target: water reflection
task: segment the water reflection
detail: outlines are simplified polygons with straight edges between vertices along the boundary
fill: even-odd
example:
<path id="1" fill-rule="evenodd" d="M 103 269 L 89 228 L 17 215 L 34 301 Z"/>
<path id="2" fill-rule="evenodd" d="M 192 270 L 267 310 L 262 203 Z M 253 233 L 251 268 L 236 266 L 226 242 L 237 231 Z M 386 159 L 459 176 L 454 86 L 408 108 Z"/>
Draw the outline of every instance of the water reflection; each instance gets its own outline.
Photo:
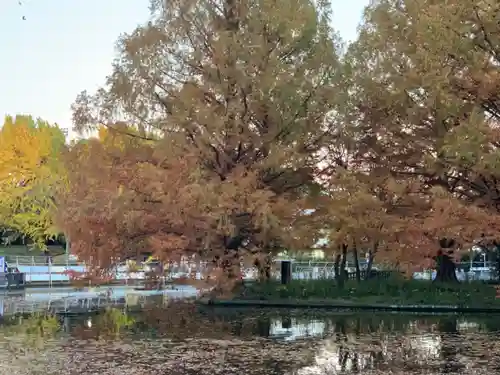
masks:
<path id="1" fill-rule="evenodd" d="M 500 364 L 497 358 L 500 353 L 499 337 L 500 319 L 494 316 L 430 316 L 323 313 L 316 311 L 258 311 L 230 309 L 208 309 L 200 310 L 193 305 L 177 305 L 164 309 L 151 309 L 141 314 L 130 316 L 119 310 L 113 310 L 99 316 L 67 317 L 60 321 L 61 327 L 57 348 L 50 344 L 51 359 L 60 358 L 45 365 L 54 372 L 54 363 L 64 363 L 65 368 L 79 374 L 239 374 L 261 374 L 318 375 L 366 373 L 383 374 L 387 373 L 466 374 L 480 374 L 499 370 Z"/>

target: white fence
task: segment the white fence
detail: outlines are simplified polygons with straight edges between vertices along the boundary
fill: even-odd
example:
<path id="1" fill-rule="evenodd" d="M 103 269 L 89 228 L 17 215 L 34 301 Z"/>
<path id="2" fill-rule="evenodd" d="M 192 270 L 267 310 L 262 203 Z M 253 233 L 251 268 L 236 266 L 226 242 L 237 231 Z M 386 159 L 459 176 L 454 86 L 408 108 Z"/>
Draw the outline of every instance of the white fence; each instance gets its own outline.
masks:
<path id="1" fill-rule="evenodd" d="M 49 262 L 46 257 L 18 257 L 10 259 L 9 266 L 15 266 L 21 272 L 25 274 L 25 279 L 27 284 L 34 283 L 46 283 L 50 285 L 54 283 L 69 282 L 72 274 L 82 274 L 86 272 L 86 267 L 83 265 L 76 265 L 69 262 Z M 326 261 L 292 261 L 292 278 L 301 280 L 316 279 L 333 279 L 335 276 L 335 263 Z M 184 262 L 170 264 L 166 269 L 166 278 L 172 280 L 184 277 L 198 279 L 204 279 L 208 272 L 209 266 L 209 262 Z M 141 280 L 146 278 L 147 264 L 142 270 L 132 271 L 125 265 L 121 265 L 116 268 L 115 279 L 124 281 L 133 280 Z M 254 280 L 258 278 L 258 270 L 254 267 L 242 267 L 242 278 L 246 280 Z M 271 272 L 272 278 L 279 279 L 281 275 L 279 267 L 279 259 L 273 265 Z M 354 272 L 353 264 L 346 263 L 348 272 Z M 361 270 L 365 268 L 365 262 L 360 265 Z"/>
<path id="2" fill-rule="evenodd" d="M 75 261 L 68 257 L 61 256 L 55 257 L 50 258 L 45 256 L 5 256 L 7 262 L 11 267 L 26 266 L 47 266 L 49 263 L 53 265 L 62 266 L 67 266 L 78 265 L 78 262 Z"/>
<path id="3" fill-rule="evenodd" d="M 86 269 L 83 265 L 60 264 L 63 262 L 47 263 L 47 259 L 43 257 L 18 257 L 8 265 L 17 267 L 21 273 L 25 273 L 27 283 L 45 282 L 49 284 L 64 282 L 69 282 L 71 273 L 85 273 Z M 335 263 L 326 261 L 292 261 L 292 278 L 300 280 L 323 279 L 333 279 L 335 275 Z M 471 263 L 467 262 L 457 264 L 457 276 L 459 280 L 488 280 L 497 279 L 496 263 L 492 262 Z M 166 269 L 166 278 L 173 280 L 183 277 L 198 279 L 204 279 L 210 264 L 206 262 L 184 262 L 171 264 Z M 126 266 L 121 266 L 116 269 L 115 279 L 124 281 L 145 279 L 145 271 L 130 272 Z M 258 278 L 258 270 L 254 267 L 243 267 L 242 272 L 242 277 L 247 280 L 254 280 Z M 413 279 L 432 280 L 435 276 L 435 271 L 431 270 L 413 273 Z M 280 279 L 279 261 L 275 261 L 271 270 L 272 279 Z M 356 270 L 351 262 L 346 264 L 347 271 L 352 273 Z M 366 266 L 366 262 L 361 262 L 360 267 L 362 271 Z"/>
<path id="4" fill-rule="evenodd" d="M 495 262 L 463 262 L 457 264 L 456 274 L 459 281 L 474 281 L 478 280 L 485 281 L 498 280 L 497 263 Z M 413 278 L 417 280 L 434 280 L 436 276 L 436 271 L 431 269 L 413 273 Z"/>
<path id="5" fill-rule="evenodd" d="M 21 264 L 16 265 L 18 271 L 25 274 L 25 280 L 27 284 L 36 283 L 47 283 L 48 285 L 70 282 L 72 275 L 83 274 L 86 272 L 86 267 L 82 265 L 59 265 L 53 264 L 43 265 L 35 264 L 33 265 Z M 333 277 L 333 265 L 303 264 L 293 264 L 292 272 L 295 279 L 313 279 Z M 166 270 L 166 279 L 171 280 L 182 278 L 205 279 L 207 272 L 207 268 L 206 263 L 193 264 L 172 267 Z M 116 271 L 114 279 L 126 282 L 130 280 L 142 280 L 146 278 L 146 272 L 143 271 L 131 272 L 125 267 L 119 267 Z M 256 268 L 246 268 L 242 270 L 242 278 L 250 280 L 258 278 L 258 272 Z M 272 277 L 279 280 L 280 274 L 279 270 L 273 270 Z"/>

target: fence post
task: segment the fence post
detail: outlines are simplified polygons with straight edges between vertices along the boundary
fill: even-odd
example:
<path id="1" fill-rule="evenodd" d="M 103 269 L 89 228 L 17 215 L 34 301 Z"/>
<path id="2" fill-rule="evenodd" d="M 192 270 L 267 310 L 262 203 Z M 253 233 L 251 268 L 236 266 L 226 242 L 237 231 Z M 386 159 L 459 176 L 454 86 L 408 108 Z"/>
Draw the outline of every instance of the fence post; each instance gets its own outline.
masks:
<path id="1" fill-rule="evenodd" d="M 289 284 L 292 278 L 291 265 L 291 261 L 287 260 L 282 260 L 281 263 L 281 284 Z"/>

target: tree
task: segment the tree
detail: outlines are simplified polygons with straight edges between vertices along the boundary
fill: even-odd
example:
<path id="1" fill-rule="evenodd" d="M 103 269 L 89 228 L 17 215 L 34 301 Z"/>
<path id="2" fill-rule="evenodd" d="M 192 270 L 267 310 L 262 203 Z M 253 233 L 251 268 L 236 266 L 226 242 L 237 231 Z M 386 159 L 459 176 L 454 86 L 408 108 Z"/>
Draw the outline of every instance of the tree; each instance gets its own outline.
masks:
<path id="1" fill-rule="evenodd" d="M 204 259 L 216 261 L 216 266 L 224 269 L 224 276 L 234 281 L 239 275 L 227 258 L 228 241 L 240 235 L 251 236 L 256 240 L 269 237 L 284 239 L 291 236 L 289 227 L 295 219 L 297 207 L 288 205 L 286 201 L 277 197 L 269 190 L 257 189 L 255 185 L 255 176 L 247 172 L 237 175 L 233 174 L 228 181 L 210 180 L 199 166 L 195 156 L 185 154 L 169 160 L 165 154 L 163 146 L 149 145 L 140 140 L 126 136 L 127 143 L 113 141 L 108 143 L 93 139 L 72 149 L 66 159 L 70 188 L 61 203 L 59 221 L 72 240 L 72 251 L 93 267 L 94 276 L 107 276 L 115 263 L 125 259 L 138 257 L 140 253 L 151 252 L 162 261 L 173 260 L 179 261 L 182 256 L 196 255 Z M 255 249 L 247 244 L 246 252 L 240 248 L 240 254 L 253 254 Z M 240 211 L 254 214 L 252 225 L 247 223 L 248 217 Z M 175 154 L 179 151 L 174 144 L 166 149 Z"/>
<path id="2" fill-rule="evenodd" d="M 152 163 L 161 161 L 153 156 L 153 148 L 138 138 L 122 136 L 120 133 L 101 131 L 98 139 L 94 138 L 75 144 L 65 156 L 64 160 L 68 174 L 69 188 L 61 198 L 58 213 L 58 221 L 72 240 L 72 251 L 90 264 L 94 265 L 95 276 L 103 276 L 109 272 L 109 267 L 121 260 L 139 256 L 140 252 L 149 249 L 148 234 L 161 236 L 161 227 L 151 227 L 157 217 L 161 221 L 161 214 L 155 211 L 161 198 L 150 194 L 158 194 L 157 189 L 166 185 L 175 186 L 175 182 L 183 178 L 182 172 L 188 173 L 188 169 L 180 169 L 178 164 L 175 174 L 169 174 L 169 167 L 161 177 L 166 179 L 155 186 L 149 186 L 151 178 L 147 172 L 151 172 L 153 177 L 158 177 L 159 172 Z M 178 243 L 171 246 L 177 247 Z"/>
<path id="3" fill-rule="evenodd" d="M 306 0 L 283 1 L 191 0 L 192 1 L 152 2 L 152 22 L 121 38 L 120 52 L 106 87 L 91 96 L 84 92 L 78 98 L 73 108 L 75 122 L 81 131 L 102 124 L 112 129 L 118 120 L 123 120 L 135 129 L 135 133 L 118 129 L 122 134 L 154 143 L 154 155 L 162 155 L 170 167 L 182 157 L 198 175 L 184 174 L 208 191 L 202 203 L 193 198 L 191 204 L 200 204 L 200 210 L 206 210 L 205 203 L 219 216 L 214 219 L 218 224 L 210 227 L 218 240 L 217 248 L 222 249 L 221 262 L 235 263 L 248 248 L 260 255 L 267 255 L 293 241 L 291 231 L 303 209 L 303 200 L 312 184 L 319 150 L 328 131 L 327 115 L 333 109 L 334 91 L 338 61 L 336 39 L 329 25 L 329 4 L 323 1 L 314 3 Z"/>
<path id="4" fill-rule="evenodd" d="M 345 60 L 345 85 L 349 88 L 350 98 L 342 108 L 347 124 L 347 131 L 359 145 L 355 157 L 358 162 L 377 166 L 378 172 L 407 183 L 421 200 L 414 208 L 411 223 L 423 243 L 431 238 L 435 248 L 441 238 L 453 238 L 459 246 L 466 246 L 479 239 L 493 240 L 498 234 L 498 159 L 498 126 L 500 102 L 497 95 L 499 85 L 500 41 L 498 37 L 499 6 L 496 2 L 479 0 L 475 1 L 380 0 L 372 3 L 367 9 L 359 38 L 350 48 Z"/>
<path id="5" fill-rule="evenodd" d="M 394 243 L 394 239 L 401 230 L 401 218 L 396 222 L 396 216 L 390 214 L 392 207 L 384 198 L 382 193 L 387 185 L 385 181 L 375 179 L 372 175 L 339 169 L 331 179 L 329 189 L 318 212 L 325 233 L 328 233 L 329 247 L 335 254 L 335 264 L 337 280 L 342 284 L 346 261 L 347 253 L 351 252 L 355 267 L 357 280 L 361 281 L 359 258 L 361 250 L 368 254 L 366 271 L 365 276 L 369 277 L 374 258 L 378 250 L 389 247 Z"/>
<path id="6" fill-rule="evenodd" d="M 60 157 L 65 147 L 65 136 L 58 127 L 39 119 L 35 120 L 28 116 L 18 116 L 14 118 L 7 116 L 0 132 L 0 220 L 3 226 L 11 228 L 31 238 L 37 247 L 44 248 L 47 239 L 56 236 L 60 233 L 53 223 L 56 206 L 56 198 L 58 194 L 65 186 L 64 170 L 60 161 Z"/>

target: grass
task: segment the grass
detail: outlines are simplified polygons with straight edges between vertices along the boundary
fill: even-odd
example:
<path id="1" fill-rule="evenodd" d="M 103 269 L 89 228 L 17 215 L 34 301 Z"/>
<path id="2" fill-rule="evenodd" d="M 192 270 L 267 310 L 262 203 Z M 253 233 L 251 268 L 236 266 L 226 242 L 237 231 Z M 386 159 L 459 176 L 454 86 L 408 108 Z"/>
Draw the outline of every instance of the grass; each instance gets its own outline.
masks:
<path id="1" fill-rule="evenodd" d="M 436 284 L 428 281 L 410 280 L 398 278 L 384 280 L 370 280 L 359 283 L 352 281 L 347 282 L 343 288 L 339 288 L 333 280 L 293 280 L 289 285 L 282 285 L 278 282 L 256 283 L 247 284 L 235 291 L 234 299 L 243 300 L 306 300 L 350 302 L 364 304 L 437 305 L 438 306 L 451 305 L 465 307 L 487 307 L 500 306 L 500 298 L 496 298 L 496 290 L 494 286 L 478 282 L 454 284 Z"/>

